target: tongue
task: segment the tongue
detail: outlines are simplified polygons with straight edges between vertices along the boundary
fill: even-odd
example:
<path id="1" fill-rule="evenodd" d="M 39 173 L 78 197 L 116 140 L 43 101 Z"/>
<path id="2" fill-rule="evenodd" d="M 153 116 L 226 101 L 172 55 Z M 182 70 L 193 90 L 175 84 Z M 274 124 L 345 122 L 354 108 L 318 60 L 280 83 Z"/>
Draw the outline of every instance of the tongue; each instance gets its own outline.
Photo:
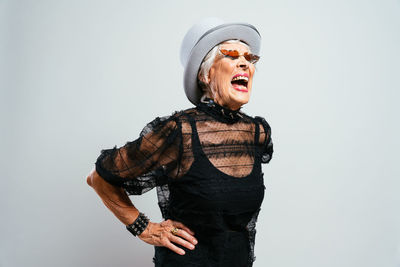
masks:
<path id="1" fill-rule="evenodd" d="M 232 84 L 232 87 L 237 90 L 241 90 L 242 91 L 247 90 L 247 87 L 246 87 L 242 85 L 236 84 Z"/>
<path id="2" fill-rule="evenodd" d="M 236 81 L 233 81 L 232 83 L 231 81 L 233 88 L 238 89 L 246 89 L 248 88 L 241 83 Z"/>

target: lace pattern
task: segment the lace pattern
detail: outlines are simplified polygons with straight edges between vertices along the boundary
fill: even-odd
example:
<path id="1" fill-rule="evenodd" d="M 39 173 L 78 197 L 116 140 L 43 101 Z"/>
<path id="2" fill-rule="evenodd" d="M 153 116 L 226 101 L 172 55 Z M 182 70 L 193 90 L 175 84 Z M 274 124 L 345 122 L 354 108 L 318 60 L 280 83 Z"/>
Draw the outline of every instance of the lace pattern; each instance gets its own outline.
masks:
<path id="1" fill-rule="evenodd" d="M 100 176 L 112 185 L 123 187 L 129 195 L 139 195 L 157 187 L 158 202 L 163 218 L 168 218 L 169 199 L 170 193 L 169 182 L 174 179 L 179 179 L 189 170 L 193 162 L 192 130 L 185 113 L 195 118 L 198 134 L 204 154 L 217 169 L 226 174 L 239 179 L 248 175 L 252 170 L 256 155 L 254 151 L 258 151 L 262 163 L 270 162 L 273 152 L 273 145 L 271 137 L 271 128 L 265 119 L 261 117 L 253 118 L 239 111 L 232 114 L 218 106 L 201 103 L 198 107 L 174 113 L 170 116 L 157 118 L 145 126 L 136 140 L 126 143 L 123 147 L 103 150 L 96 162 L 96 169 Z M 249 263 L 254 262 L 255 227 L 259 211 L 259 209 L 253 216 L 247 227 L 249 238 L 250 255 Z M 260 132 L 258 145 L 254 143 L 255 125 L 259 124 Z"/>

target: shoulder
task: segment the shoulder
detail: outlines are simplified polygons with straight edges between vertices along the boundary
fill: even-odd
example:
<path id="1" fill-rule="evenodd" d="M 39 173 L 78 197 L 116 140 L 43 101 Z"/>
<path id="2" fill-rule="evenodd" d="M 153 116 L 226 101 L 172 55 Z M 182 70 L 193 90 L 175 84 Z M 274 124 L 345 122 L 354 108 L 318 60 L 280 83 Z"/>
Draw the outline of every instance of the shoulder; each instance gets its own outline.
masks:
<path id="1" fill-rule="evenodd" d="M 259 116 L 254 116 L 254 117 L 247 114 L 243 112 L 240 112 L 240 113 L 243 117 L 245 120 L 252 121 L 252 122 L 261 126 L 260 129 L 262 131 L 268 132 L 272 129 L 271 128 L 265 117 Z"/>
<path id="2" fill-rule="evenodd" d="M 265 118 L 260 116 L 257 116 L 254 118 L 256 122 L 260 124 L 260 135 L 263 135 L 264 137 L 264 144 L 268 145 L 269 142 L 270 144 L 271 138 L 271 129 L 270 125 Z"/>
<path id="3" fill-rule="evenodd" d="M 267 121 L 265 117 L 259 116 L 255 116 L 253 117 L 245 114 L 246 117 L 251 120 L 254 124 L 258 125 L 260 133 L 260 137 L 259 141 L 261 145 L 262 144 L 266 145 L 270 142 L 271 136 L 271 129 L 270 125 Z"/>
<path id="4" fill-rule="evenodd" d="M 163 129 L 176 129 L 180 128 L 181 121 L 187 117 L 187 113 L 189 115 L 194 115 L 196 112 L 196 108 L 192 107 L 193 108 L 189 108 L 182 110 L 172 112 L 170 115 L 159 116 L 154 119 L 148 123 L 147 124 L 143 129 L 141 133 L 141 135 L 145 135 L 150 132 L 159 131 Z"/>
<path id="5" fill-rule="evenodd" d="M 255 116 L 254 119 L 254 121 L 262 126 L 265 132 L 270 132 L 271 130 L 271 128 L 265 117 L 257 116 Z"/>
<path id="6" fill-rule="evenodd" d="M 267 121 L 264 117 L 257 116 L 253 119 L 260 124 L 260 144 L 262 144 L 263 148 L 262 156 L 261 161 L 263 163 L 269 163 L 272 158 L 272 156 L 274 151 L 273 146 L 271 135 L 271 128 L 268 122 Z"/>

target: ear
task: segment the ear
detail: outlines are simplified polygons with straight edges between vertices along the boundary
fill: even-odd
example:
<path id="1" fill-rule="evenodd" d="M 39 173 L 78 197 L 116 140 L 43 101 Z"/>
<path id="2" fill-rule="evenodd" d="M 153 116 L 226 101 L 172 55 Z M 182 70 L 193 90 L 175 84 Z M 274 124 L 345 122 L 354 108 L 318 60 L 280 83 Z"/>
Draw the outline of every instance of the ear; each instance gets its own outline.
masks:
<path id="1" fill-rule="evenodd" d="M 210 81 L 209 74 L 205 77 L 199 73 L 198 77 L 199 81 L 205 84 L 209 84 Z"/>

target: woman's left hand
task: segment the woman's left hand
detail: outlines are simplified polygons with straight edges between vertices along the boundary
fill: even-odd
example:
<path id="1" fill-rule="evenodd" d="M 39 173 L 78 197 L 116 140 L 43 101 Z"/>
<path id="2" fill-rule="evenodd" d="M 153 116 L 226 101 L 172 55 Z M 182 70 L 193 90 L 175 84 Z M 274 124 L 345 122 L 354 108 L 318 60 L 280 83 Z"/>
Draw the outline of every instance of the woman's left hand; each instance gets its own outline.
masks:
<path id="1" fill-rule="evenodd" d="M 172 243 L 178 244 L 191 250 L 193 250 L 198 242 L 194 236 L 194 232 L 180 222 L 169 219 L 160 223 L 155 223 L 149 222 L 147 227 L 143 233 L 139 235 L 140 239 L 145 242 L 157 246 L 162 246 L 166 247 L 175 252 L 181 255 L 185 255 L 185 251 Z M 173 234 L 173 231 L 176 227 L 177 231 Z"/>

